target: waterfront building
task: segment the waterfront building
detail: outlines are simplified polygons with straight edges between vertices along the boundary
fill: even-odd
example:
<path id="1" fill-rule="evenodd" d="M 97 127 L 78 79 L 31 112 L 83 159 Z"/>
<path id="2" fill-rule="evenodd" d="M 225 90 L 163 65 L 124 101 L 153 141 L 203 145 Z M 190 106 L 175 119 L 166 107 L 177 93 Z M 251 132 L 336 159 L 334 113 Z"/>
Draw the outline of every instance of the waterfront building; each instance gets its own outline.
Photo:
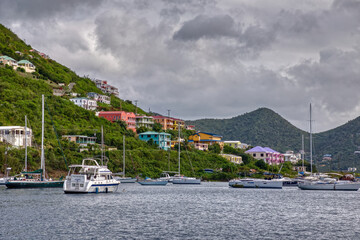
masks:
<path id="1" fill-rule="evenodd" d="M 93 92 L 90 92 L 86 95 L 90 98 L 96 101 L 101 103 L 110 104 L 111 102 L 111 98 L 109 96 L 103 95 Z"/>
<path id="2" fill-rule="evenodd" d="M 97 107 L 97 102 L 94 100 L 82 97 L 78 98 L 73 98 L 69 100 L 72 101 L 76 105 L 83 108 L 87 110 L 95 110 Z"/>
<path id="3" fill-rule="evenodd" d="M 63 135 L 62 138 L 65 138 L 71 142 L 74 142 L 81 145 L 82 146 L 87 146 L 89 144 L 95 144 L 96 142 L 96 137 L 90 137 L 82 135 Z"/>
<path id="4" fill-rule="evenodd" d="M 171 146 L 171 134 L 166 133 L 162 132 L 158 133 L 159 132 L 148 131 L 150 132 L 146 132 L 139 134 L 139 139 L 147 142 L 151 140 L 156 144 L 162 149 L 165 150 L 169 150 Z"/>
<path id="5" fill-rule="evenodd" d="M 220 154 L 220 155 L 228 160 L 233 163 L 237 164 L 241 164 L 242 162 L 242 157 L 240 156 L 235 155 L 231 154 Z"/>
<path id="6" fill-rule="evenodd" d="M 204 132 L 198 132 L 194 134 L 189 136 L 189 143 L 201 143 L 205 144 L 212 145 L 216 143 L 220 145 L 221 146 L 223 146 L 222 137 L 222 136 L 216 134 Z"/>
<path id="7" fill-rule="evenodd" d="M 154 120 L 152 116 L 141 115 L 137 115 L 139 116 L 136 116 L 136 128 L 143 127 L 150 128 L 151 130 L 154 124 Z"/>
<path id="8" fill-rule="evenodd" d="M 25 127 L 21 126 L 1 126 L 0 129 L 0 142 L 3 142 L 11 145 L 17 147 L 25 147 L 25 137 L 26 135 L 27 146 L 32 146 L 32 141 L 31 143 L 32 135 L 32 130 L 29 128 L 27 128 L 27 134 L 25 134 Z"/>
<path id="9" fill-rule="evenodd" d="M 136 117 L 134 113 L 133 112 L 117 111 L 101 111 L 103 112 L 99 112 L 98 116 L 107 119 L 108 121 L 115 122 L 120 120 L 125 122 L 127 125 L 127 129 L 131 130 L 135 132 L 136 132 Z"/>
<path id="10" fill-rule="evenodd" d="M 26 60 L 22 60 L 17 63 L 18 65 L 18 67 L 20 67 L 24 69 L 26 73 L 27 72 L 30 73 L 35 72 L 35 67 L 30 61 Z"/>
<path id="11" fill-rule="evenodd" d="M 246 153 L 252 155 L 255 159 L 262 160 L 269 164 L 279 164 L 284 162 L 284 155 L 270 148 L 266 147 L 257 146 L 245 152 Z"/>

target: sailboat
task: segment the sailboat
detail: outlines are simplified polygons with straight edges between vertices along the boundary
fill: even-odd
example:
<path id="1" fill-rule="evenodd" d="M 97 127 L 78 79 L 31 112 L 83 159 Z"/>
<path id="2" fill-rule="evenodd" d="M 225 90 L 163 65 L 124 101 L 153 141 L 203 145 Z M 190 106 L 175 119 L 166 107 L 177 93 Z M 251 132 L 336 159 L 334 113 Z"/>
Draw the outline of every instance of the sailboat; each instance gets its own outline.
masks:
<path id="1" fill-rule="evenodd" d="M 27 143 L 25 143 L 25 167 L 24 171 L 18 174 L 26 177 L 20 177 L 19 179 L 15 176 L 13 180 L 9 180 L 5 183 L 7 188 L 59 188 L 63 187 L 64 181 L 60 180 L 56 181 L 46 179 L 45 172 L 45 166 L 44 143 L 44 95 L 42 95 L 42 129 L 41 152 L 41 168 L 35 171 L 27 171 Z M 25 129 L 25 134 L 27 135 L 27 129 Z"/>
<path id="2" fill-rule="evenodd" d="M 113 177 L 117 180 L 121 182 L 119 183 L 135 183 L 137 179 L 136 178 L 126 177 L 125 172 L 125 135 L 123 135 L 123 172 L 121 173 L 122 177 Z"/>
<path id="3" fill-rule="evenodd" d="M 181 129 L 179 125 L 178 145 L 178 174 L 172 177 L 172 183 L 175 184 L 201 184 L 201 179 L 199 179 L 192 177 L 181 176 L 180 173 L 181 166 L 180 155 L 180 131 Z"/>
<path id="4" fill-rule="evenodd" d="M 312 154 L 312 118 L 311 120 L 312 115 L 312 111 L 311 104 L 310 105 L 310 158 L 311 172 L 311 176 L 304 180 L 298 182 L 298 187 L 303 190 L 324 190 L 345 191 L 357 191 L 360 187 L 360 182 L 355 182 L 349 181 L 339 180 L 332 178 L 321 177 L 313 176 L 312 167 L 312 161 L 313 163 Z"/>

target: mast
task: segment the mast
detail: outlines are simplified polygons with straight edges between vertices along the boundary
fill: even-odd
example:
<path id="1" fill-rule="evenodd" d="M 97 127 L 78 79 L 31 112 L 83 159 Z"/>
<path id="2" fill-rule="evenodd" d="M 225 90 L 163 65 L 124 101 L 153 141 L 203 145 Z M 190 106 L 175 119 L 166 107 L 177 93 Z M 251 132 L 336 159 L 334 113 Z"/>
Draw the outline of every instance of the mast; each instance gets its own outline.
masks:
<path id="1" fill-rule="evenodd" d="M 123 135 L 123 177 L 125 177 L 125 135 Z"/>
<path id="2" fill-rule="evenodd" d="M 180 127 L 178 126 L 179 131 L 178 140 L 178 162 L 179 160 L 178 169 L 178 173 L 180 176 Z"/>
<path id="3" fill-rule="evenodd" d="M 302 156 L 302 169 L 304 169 L 304 154 L 305 156 L 304 147 L 304 136 L 302 133 L 302 150 L 301 154 Z"/>
<path id="4" fill-rule="evenodd" d="M 27 117 L 25 114 L 25 165 L 24 170 L 26 173 L 27 169 Z"/>
<path id="5" fill-rule="evenodd" d="M 312 157 L 312 111 L 311 102 L 310 105 L 310 162 L 311 174 L 312 176 L 312 170 L 313 172 L 312 165 L 313 160 Z"/>
<path id="6" fill-rule="evenodd" d="M 104 150 L 103 152 L 104 145 L 103 130 L 103 126 L 101 126 L 101 166 L 103 166 L 103 164 Z"/>
<path id="7" fill-rule="evenodd" d="M 44 149 L 44 95 L 42 95 L 42 129 L 41 146 L 41 167 L 44 177 L 45 175 L 45 166 Z"/>

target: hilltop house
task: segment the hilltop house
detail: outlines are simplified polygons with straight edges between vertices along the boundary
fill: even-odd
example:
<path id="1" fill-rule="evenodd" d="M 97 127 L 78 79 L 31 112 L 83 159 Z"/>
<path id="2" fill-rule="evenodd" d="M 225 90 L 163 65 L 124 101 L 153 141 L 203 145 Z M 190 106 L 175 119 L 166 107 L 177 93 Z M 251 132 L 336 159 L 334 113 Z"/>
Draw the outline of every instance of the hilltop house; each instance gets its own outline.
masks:
<path id="1" fill-rule="evenodd" d="M 26 72 L 30 73 L 35 72 L 35 67 L 30 61 L 26 60 L 22 60 L 18 62 L 18 66 L 25 69 L 25 73 Z"/>
<path id="2" fill-rule="evenodd" d="M 270 148 L 266 147 L 257 146 L 245 152 L 246 153 L 252 155 L 255 159 L 262 160 L 269 164 L 279 164 L 284 162 L 284 155 Z"/>
<path id="3" fill-rule="evenodd" d="M 242 157 L 240 156 L 235 155 L 231 154 L 220 154 L 220 155 L 228 160 L 233 163 L 237 164 L 241 164 L 242 162 Z"/>
<path id="4" fill-rule="evenodd" d="M 89 144 L 95 144 L 96 142 L 96 137 L 91 137 L 80 135 L 63 135 L 62 138 L 65 138 L 71 142 L 74 142 L 81 145 L 82 146 L 87 146 Z"/>
<path id="5" fill-rule="evenodd" d="M 94 100 L 82 97 L 80 98 L 73 98 L 69 100 L 73 102 L 78 106 L 81 107 L 87 110 L 95 110 L 97 107 L 97 102 Z"/>
<path id="6" fill-rule="evenodd" d="M 101 111 L 103 112 L 99 112 L 98 116 L 106 119 L 109 121 L 114 122 L 120 120 L 124 121 L 127 125 L 127 129 L 131 130 L 135 132 L 136 132 L 136 117 L 134 113 L 133 112 L 117 111 Z"/>
<path id="7" fill-rule="evenodd" d="M 95 79 L 94 81 L 96 85 L 96 87 L 100 89 L 103 93 L 110 94 L 114 94 L 112 95 L 118 96 L 119 94 L 118 88 L 115 87 L 109 84 L 108 84 L 106 80 L 101 80 Z"/>
<path id="8" fill-rule="evenodd" d="M 179 119 L 170 117 L 162 116 L 153 116 L 154 122 L 158 123 L 162 125 L 162 129 L 165 130 L 178 130 L 178 127 L 184 128 L 185 127 L 185 123 L 184 120 Z"/>
<path id="9" fill-rule="evenodd" d="M 210 145 L 215 144 L 213 143 L 218 143 L 219 145 L 223 145 L 222 140 L 221 142 L 222 136 L 216 134 L 204 132 L 198 132 L 194 134 L 189 136 L 189 142 L 198 143 L 204 143 Z"/>
<path id="10" fill-rule="evenodd" d="M 97 94 L 99 93 L 90 92 L 86 95 L 90 98 L 96 101 L 101 103 L 110 104 L 111 102 L 110 97 L 105 95 Z"/>
<path id="11" fill-rule="evenodd" d="M 29 128 L 27 128 L 27 134 L 25 134 L 25 127 L 19 126 L 1 126 L 0 129 L 0 142 L 4 142 L 17 147 L 25 147 L 25 135 L 27 138 L 27 146 L 32 146 L 31 140 L 32 138 L 32 130 Z"/>
<path id="12" fill-rule="evenodd" d="M 156 144 L 162 149 L 165 150 L 169 150 L 171 145 L 171 134 L 160 132 L 161 133 L 156 132 L 148 131 L 150 132 L 146 132 L 139 134 L 139 139 L 147 142 L 151 140 Z"/>
<path id="13" fill-rule="evenodd" d="M 225 146 L 229 146 L 233 148 L 240 148 L 241 146 L 241 142 L 239 141 L 223 141 L 223 142 Z"/>

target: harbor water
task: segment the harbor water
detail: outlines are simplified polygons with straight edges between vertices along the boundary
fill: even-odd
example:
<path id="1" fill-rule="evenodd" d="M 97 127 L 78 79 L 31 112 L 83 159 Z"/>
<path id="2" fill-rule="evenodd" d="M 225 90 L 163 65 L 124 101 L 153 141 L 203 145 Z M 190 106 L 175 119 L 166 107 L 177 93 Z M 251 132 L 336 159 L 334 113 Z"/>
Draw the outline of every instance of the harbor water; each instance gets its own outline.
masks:
<path id="1" fill-rule="evenodd" d="M 192 185 L 143 186 L 137 184 L 122 184 L 116 193 L 105 194 L 68 195 L 63 193 L 62 189 L 8 189 L 0 186 L 0 206 L 1 212 L 0 239 L 360 239 L 360 192 L 304 191 L 300 190 L 296 187 L 291 187 L 280 189 L 237 189 L 229 188 L 227 183 L 203 183 L 199 185 Z"/>

